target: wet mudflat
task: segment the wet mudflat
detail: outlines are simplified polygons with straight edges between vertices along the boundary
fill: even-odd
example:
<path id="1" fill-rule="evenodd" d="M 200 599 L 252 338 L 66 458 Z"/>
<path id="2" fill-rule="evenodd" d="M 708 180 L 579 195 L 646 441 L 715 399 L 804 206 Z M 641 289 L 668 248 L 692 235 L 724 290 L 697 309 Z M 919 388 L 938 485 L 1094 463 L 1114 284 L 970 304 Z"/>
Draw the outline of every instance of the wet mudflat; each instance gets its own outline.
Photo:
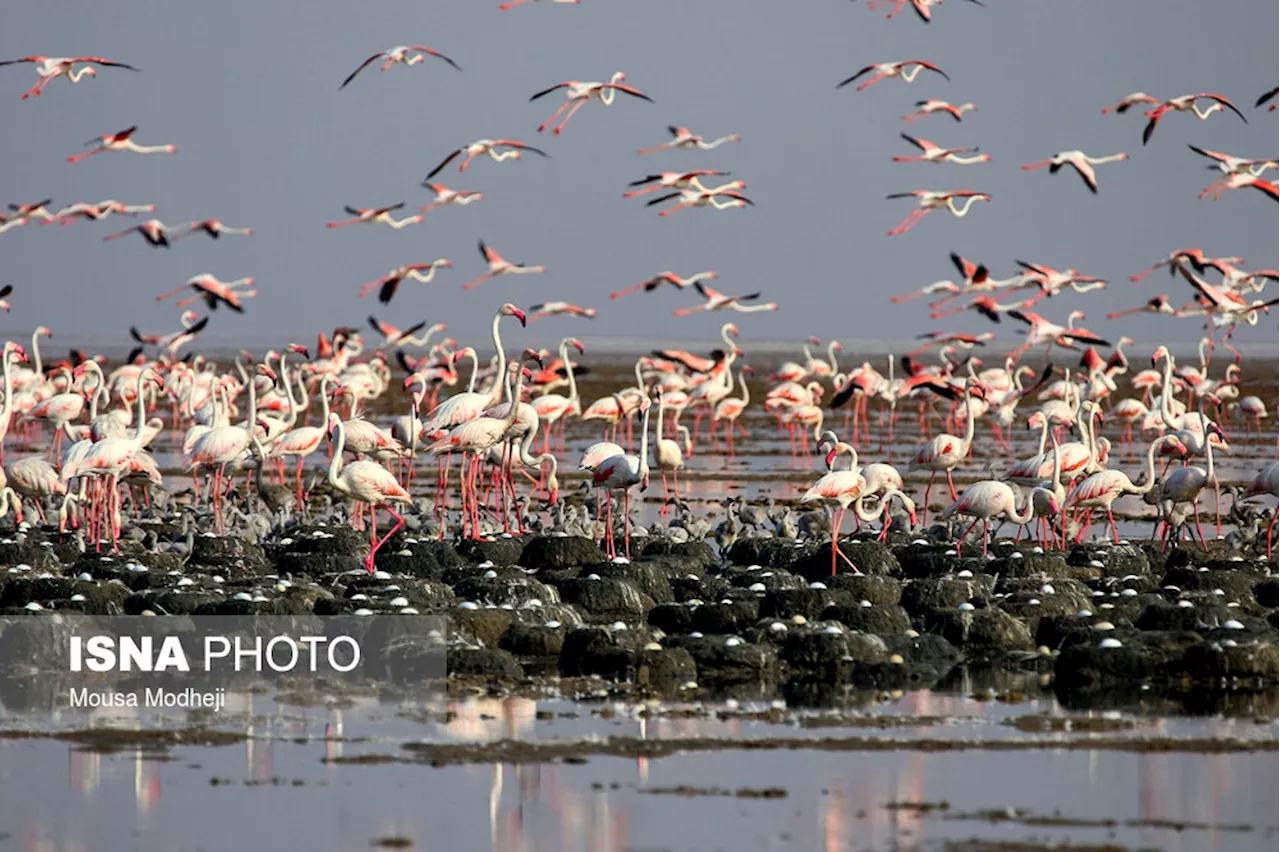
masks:
<path id="1" fill-rule="evenodd" d="M 1275 848 L 1277 767 L 1274 695 L 1233 702 L 1230 716 L 1173 717 L 1114 711 L 1068 711 L 1040 686 L 1040 677 L 997 675 L 960 678 L 954 685 L 973 692 L 849 693 L 839 707 L 791 711 L 776 703 L 595 701 L 450 698 L 431 703 L 333 699 L 334 706 L 299 707 L 265 691 L 235 694 L 220 718 L 171 716 L 68 713 L 59 720 L 5 709 L 0 734 L 1 842 L 17 848 L 179 850 L 414 848 L 487 850 L 928 849 L 948 850 L 1081 849 L 1249 850 Z M 420 759 L 441 749 L 470 753 L 464 761 Z M 108 724 L 133 729 L 109 738 L 92 734 Z M 529 759 L 492 759 L 495 753 L 513 754 L 527 744 Z M 205 731 L 209 745 L 188 745 L 195 729 Z"/>

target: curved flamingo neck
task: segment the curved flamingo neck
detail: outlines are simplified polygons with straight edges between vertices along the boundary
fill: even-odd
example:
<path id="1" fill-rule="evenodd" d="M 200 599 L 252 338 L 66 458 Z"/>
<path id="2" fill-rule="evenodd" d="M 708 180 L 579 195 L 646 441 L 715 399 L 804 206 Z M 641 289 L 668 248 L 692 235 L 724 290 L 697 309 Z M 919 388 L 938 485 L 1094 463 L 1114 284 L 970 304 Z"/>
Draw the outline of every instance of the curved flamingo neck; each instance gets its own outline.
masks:
<path id="1" fill-rule="evenodd" d="M 505 382 L 506 374 L 506 357 L 500 336 L 500 321 L 503 315 L 500 311 L 493 318 L 491 332 L 492 341 L 497 353 L 497 362 L 494 381 L 487 395 L 487 403 L 485 407 L 491 406 L 497 402 L 502 391 L 501 385 Z"/>
<path id="2" fill-rule="evenodd" d="M 349 493 L 349 489 L 339 476 L 345 441 L 345 428 L 341 418 L 333 418 L 332 428 L 336 430 L 336 436 L 334 442 L 333 454 L 328 471 L 328 481 L 331 486 L 343 493 Z M 330 423 L 326 419 L 326 428 L 330 428 Z"/>
<path id="3" fill-rule="evenodd" d="M 573 366 L 569 360 L 568 351 L 568 347 L 569 339 L 562 340 L 560 350 L 561 360 L 567 372 L 567 377 L 569 385 L 569 391 L 568 400 L 571 407 L 577 406 L 579 398 Z"/>

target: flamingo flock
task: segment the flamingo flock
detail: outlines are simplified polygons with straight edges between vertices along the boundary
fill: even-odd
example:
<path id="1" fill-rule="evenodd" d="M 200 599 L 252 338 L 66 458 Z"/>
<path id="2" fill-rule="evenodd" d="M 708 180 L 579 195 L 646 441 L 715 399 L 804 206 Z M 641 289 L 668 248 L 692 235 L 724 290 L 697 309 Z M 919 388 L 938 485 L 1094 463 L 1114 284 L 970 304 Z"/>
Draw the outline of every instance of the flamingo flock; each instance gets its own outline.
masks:
<path id="1" fill-rule="evenodd" d="M 491 318 L 492 359 L 443 334 L 447 325 L 399 311 L 448 279 L 452 260 L 414 253 L 387 259 L 385 274 L 361 284 L 353 298 L 378 297 L 366 329 L 345 325 L 317 334 L 314 348 L 283 339 L 260 357 L 242 352 L 230 362 L 194 350 L 216 310 L 244 315 L 258 293 L 252 275 L 227 280 L 201 272 L 155 297 L 182 311 L 173 325 L 149 334 L 129 328 L 129 356 L 120 364 L 75 350 L 64 360 L 42 363 L 39 342 L 53 331 L 37 325 L 29 345 L 4 344 L 0 444 L 30 455 L 6 462 L 0 511 L 57 513 L 97 549 L 118 550 L 131 512 L 186 483 L 220 535 L 235 527 L 239 503 L 260 501 L 281 528 L 312 511 L 319 496 L 351 507 L 343 519 L 370 534 L 364 569 L 375 572 L 379 553 L 408 523 L 474 540 L 524 533 L 533 523 L 598 538 L 610 559 L 629 560 L 638 531 L 633 503 L 655 502 L 660 518 L 696 531 L 688 501 L 703 482 L 734 470 L 742 439 L 775 431 L 804 486 L 766 485 L 764 507 L 729 494 L 715 539 L 723 551 L 743 529 L 774 525 L 781 536 L 802 512 L 814 537 L 830 536 L 831 573 L 860 568 L 839 545 L 847 512 L 889 534 L 925 535 L 987 558 L 993 523 L 1035 529 L 1041 547 L 1067 548 L 1089 536 L 1099 512 L 1112 542 L 1121 540 L 1115 507 L 1125 496 L 1155 508 L 1156 536 L 1169 543 L 1191 534 L 1204 544 L 1210 494 L 1216 536 L 1232 523 L 1244 548 L 1250 520 L 1270 554 L 1276 519 L 1242 509 L 1276 494 L 1276 463 L 1268 460 L 1248 482 L 1222 482 L 1223 459 L 1248 445 L 1271 454 L 1273 393 L 1241 395 L 1244 356 L 1231 342 L 1240 326 L 1256 326 L 1280 300 L 1265 293 L 1280 273 L 1183 247 L 1129 277 L 1132 304 L 1085 328 L 1086 311 L 1061 304 L 1115 284 L 1052 258 L 949 257 L 956 276 L 873 300 L 885 308 L 921 299 L 930 324 L 973 315 L 1023 334 L 1020 341 L 938 327 L 906 354 L 883 352 L 842 370 L 843 342 L 808 339 L 801 358 L 763 369 L 770 353 L 729 321 L 708 350 L 652 349 L 636 358 L 620 386 L 600 387 L 593 401 L 579 394 L 607 360 L 579 363 L 593 347 L 570 335 L 507 352 L 501 331 L 528 337 L 557 322 L 580 322 L 606 313 L 543 292 L 554 266 L 515 262 L 480 238 L 481 267 L 460 288 L 525 294 L 502 302 Z M 756 214 L 746 179 L 716 167 L 716 159 L 749 143 L 736 131 L 712 139 L 670 123 L 666 141 L 622 152 L 629 156 L 697 157 L 702 168 L 652 172 L 627 184 L 621 198 L 678 222 L 727 212 L 726 226 Z M 560 158 L 514 137 L 485 137 L 454 148 L 421 179 L 432 200 L 414 213 L 408 201 L 349 207 L 326 230 L 373 224 L 388 239 L 420 239 L 444 207 L 469 207 L 487 194 L 435 182 L 453 165 L 461 175 L 478 159 L 521 164 L 550 183 Z M 1022 171 L 1073 169 L 1093 196 L 1101 193 L 1097 166 L 1130 161 L 1193 124 L 1178 112 L 1218 128 L 1228 113 L 1250 123 L 1232 99 L 1210 91 L 1164 98 L 1136 91 L 1102 110 L 1118 128 L 1139 111 L 1145 120 L 1140 152 L 1099 155 L 1072 148 L 1020 166 Z M 657 114 L 667 93 L 637 69 L 638 89 L 621 70 L 601 80 L 565 80 L 533 92 L 530 102 L 560 94 L 564 101 L 533 130 L 555 145 L 573 116 L 594 103 L 575 128 L 621 114 Z M 778 313 L 786 300 L 764 300 L 766 287 L 718 287 L 718 272 L 660 272 L 638 283 L 603 282 L 610 303 L 636 293 L 685 299 L 670 315 Z M 468 76 L 447 52 L 415 43 L 382 49 L 360 62 L 337 86 L 342 103 L 369 96 L 382 73 L 402 64 L 436 86 L 465 86 Z M 0 213 L 0 235 L 34 224 L 63 226 L 155 213 L 155 205 L 26 199 Z M 1198 197 L 1214 201 L 1239 188 L 1277 200 L 1275 157 L 1244 157 L 1184 142 L 1215 178 Z M 1204 325 L 1198 366 L 1158 345 L 1146 365 L 1123 350 L 1138 346 L 1114 324 L 1140 312 Z M 132 240 L 168 250 L 192 235 L 251 237 L 261 232 L 212 218 L 176 219 L 166 214 L 104 233 L 101 242 Z M 143 73 L 133 65 L 97 56 L 32 56 L 0 61 L 0 67 L 30 65 L 37 78 L 19 99 L 39 97 L 59 77 L 78 85 L 107 68 Z M 861 93 L 890 78 L 917 89 L 954 82 L 940 65 L 922 58 L 868 63 L 833 87 Z M 903 236 L 935 210 L 960 220 L 994 199 L 983 190 L 942 188 L 890 193 L 917 205 L 887 236 Z M 978 145 L 949 145 L 901 132 L 916 153 L 891 156 L 892 163 L 1000 168 Z M 177 144 L 142 144 L 137 125 L 91 137 L 66 163 L 77 164 L 104 153 L 177 154 Z M 923 97 L 901 120 L 909 124 L 944 115 L 961 125 L 977 105 Z M 942 0 L 888 0 L 890 20 L 907 6 L 931 27 Z M 1185 298 L 1138 293 L 1137 286 L 1156 271 L 1167 271 Z M 0 306 L 20 314 L 22 289 L 4 284 Z M 570 454 L 565 433 L 603 435 Z M 911 451 L 895 459 L 895 437 L 914 428 Z M 1015 447 L 1039 431 L 1037 453 L 1015 459 Z M 902 96 L 896 83 L 848 100 Z M 168 440 L 174 449 L 164 464 L 148 448 Z M 1255 109 L 1275 110 L 1275 90 L 1256 99 Z M 561 497 L 560 479 L 580 482 L 571 499 Z M 1213 360 L 1219 346 L 1234 357 L 1226 366 Z M 931 504 L 941 474 L 946 502 Z M 394 522 L 379 538 L 378 511 Z M 654 469 L 663 494 L 647 494 Z M 308 461 L 329 455 L 308 477 Z M 778 202 L 760 194 L 760 211 Z M 814 307 L 794 298 L 788 310 Z"/>

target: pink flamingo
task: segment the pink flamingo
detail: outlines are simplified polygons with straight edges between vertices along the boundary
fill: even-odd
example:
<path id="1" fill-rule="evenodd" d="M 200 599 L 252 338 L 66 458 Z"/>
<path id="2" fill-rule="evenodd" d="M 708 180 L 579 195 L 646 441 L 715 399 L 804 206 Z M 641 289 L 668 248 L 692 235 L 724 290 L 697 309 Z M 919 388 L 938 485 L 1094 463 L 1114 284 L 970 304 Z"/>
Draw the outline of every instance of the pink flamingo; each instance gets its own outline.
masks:
<path id="1" fill-rule="evenodd" d="M 344 466 L 342 462 L 344 448 L 345 432 L 343 422 L 337 413 L 331 411 L 328 421 L 329 428 L 336 435 L 334 450 L 328 473 L 328 482 L 332 487 L 358 502 L 369 505 L 371 527 L 370 552 L 364 561 L 367 573 L 374 573 L 374 561 L 378 549 L 403 526 L 404 520 L 392 507 L 392 503 L 410 503 L 411 497 L 390 472 L 375 462 L 364 460 L 354 461 Z M 376 510 L 380 507 L 384 508 L 396 521 L 391 530 L 379 541 L 376 535 Z"/>
<path id="2" fill-rule="evenodd" d="M 960 555 L 961 541 L 980 521 L 983 526 L 982 556 L 986 557 L 989 521 L 993 518 L 1002 515 L 1008 520 L 1020 525 L 1028 524 L 1035 516 L 1033 501 L 1029 496 L 1023 508 L 1023 514 L 1017 513 L 1015 496 L 1011 487 L 1005 483 L 993 480 L 983 480 L 968 486 L 960 498 L 944 509 L 938 517 L 943 518 L 956 514 L 962 514 L 974 518 L 973 522 L 956 540 L 956 555 Z M 1051 492 L 1046 491 L 1048 507 L 1056 513 L 1058 508 L 1057 499 Z"/>
<path id="3" fill-rule="evenodd" d="M 534 153 L 549 159 L 549 155 L 539 149 L 516 140 L 500 139 L 480 139 L 456 149 L 442 161 L 423 179 L 428 182 L 460 155 L 465 155 L 457 171 L 465 172 L 472 159 L 486 155 L 498 163 L 508 160 L 520 160 L 522 150 Z M 509 148 L 513 150 L 499 152 L 497 148 Z"/>
<path id="4" fill-rule="evenodd" d="M 642 412 L 641 439 L 638 455 L 620 454 L 604 460 L 593 471 L 592 480 L 593 486 L 610 493 L 607 500 L 605 537 L 606 551 L 611 558 L 617 558 L 613 529 L 613 506 L 612 491 L 622 489 L 624 497 L 623 521 L 624 533 L 624 545 L 626 557 L 630 559 L 629 538 L 630 515 L 629 506 L 630 488 L 638 484 L 642 493 L 649 485 L 648 442 L 649 419 L 651 404 L 646 394 L 641 400 L 640 407 Z"/>
<path id="5" fill-rule="evenodd" d="M 411 67 L 424 61 L 427 55 L 439 58 L 457 70 L 461 70 L 455 61 L 436 50 L 422 45 L 398 46 L 374 54 L 367 59 L 345 78 L 338 91 L 346 87 L 353 79 L 367 67 L 379 59 L 386 59 L 379 70 L 385 72 L 398 63 Z"/>
<path id="6" fill-rule="evenodd" d="M 88 141 L 85 145 L 97 145 L 90 150 L 67 158 L 67 163 L 75 163 L 100 153 L 114 151 L 128 151 L 141 154 L 168 153 L 174 153 L 177 149 L 176 145 L 170 144 L 165 145 L 143 146 L 132 141 L 130 137 L 137 130 L 137 126 L 133 126 L 121 131 L 104 135 Z"/>
<path id="7" fill-rule="evenodd" d="M 538 274 L 546 272 L 546 267 L 541 265 L 533 266 L 514 263 L 507 260 L 494 250 L 488 247 L 484 241 L 480 240 L 478 244 L 480 253 L 488 265 L 488 272 L 465 284 L 462 290 L 470 290 L 483 283 L 497 276 L 506 275 Z"/>
<path id="8" fill-rule="evenodd" d="M 837 557 L 842 558 L 855 574 L 862 573 L 838 547 L 837 543 L 842 523 L 849 505 L 861 497 L 867 484 L 861 473 L 853 468 L 856 463 L 856 453 L 851 445 L 839 441 L 828 453 L 825 460 L 828 470 L 801 498 L 801 504 L 822 500 L 830 507 L 832 520 L 831 557 L 831 572 L 834 577 L 837 572 Z M 834 466 L 838 456 L 849 455 L 849 468 L 837 470 Z"/>
<path id="9" fill-rule="evenodd" d="M 966 431 L 963 439 L 949 434 L 939 434 L 919 447 L 909 466 L 909 471 L 927 470 L 931 472 L 924 498 L 923 510 L 926 518 L 929 506 L 929 497 L 937 472 L 945 472 L 952 500 L 957 500 L 957 494 L 951 473 L 969 454 L 973 439 L 975 420 L 974 408 L 966 403 Z M 965 387 L 966 398 L 974 382 L 967 379 Z M 985 400 L 985 392 L 980 391 L 981 395 Z"/>
<path id="10" fill-rule="evenodd" d="M 612 105 L 618 91 L 652 103 L 653 99 L 631 86 L 620 82 L 626 79 L 625 72 L 614 72 L 609 82 L 565 81 L 538 92 L 529 98 L 531 102 L 560 89 L 565 89 L 566 101 L 550 117 L 537 128 L 540 133 L 563 112 L 565 117 L 552 130 L 553 135 L 559 135 L 572 117 L 580 108 L 594 99 L 606 106 Z"/>
<path id="11" fill-rule="evenodd" d="M 1165 445 L 1169 445 L 1176 451 L 1187 452 L 1177 436 L 1165 435 L 1157 438 L 1150 445 L 1147 456 L 1146 482 L 1141 486 L 1135 486 L 1124 472 L 1112 469 L 1106 469 L 1088 476 L 1074 487 L 1067 496 L 1065 508 L 1085 509 L 1085 521 L 1081 526 L 1076 541 L 1081 541 L 1091 525 L 1092 514 L 1096 508 L 1104 508 L 1114 541 L 1118 543 L 1119 538 L 1111 508 L 1113 502 L 1119 497 L 1126 494 L 1141 496 L 1150 492 L 1155 486 L 1154 458 L 1156 451 Z"/>
<path id="12" fill-rule="evenodd" d="M 908 83 L 912 82 L 922 70 L 929 70 L 938 74 L 949 81 L 949 76 L 937 66 L 931 63 L 920 60 L 906 60 L 902 61 L 874 64 L 866 66 L 836 85 L 837 90 L 867 74 L 874 72 L 870 78 L 858 86 L 856 90 L 861 91 L 869 87 L 882 79 L 893 77 L 897 77 Z"/>
<path id="13" fill-rule="evenodd" d="M 914 190 L 906 192 L 887 195 L 886 199 L 913 197 L 917 198 L 918 208 L 914 210 L 897 226 L 888 233 L 889 236 L 899 235 L 909 230 L 931 211 L 939 209 L 947 209 L 958 218 L 965 216 L 973 204 L 978 201 L 991 201 L 991 196 L 986 193 L 969 190 L 945 191 Z M 965 198 L 963 204 L 957 204 L 956 198 Z"/>
<path id="14" fill-rule="evenodd" d="M 683 289 L 704 280 L 713 280 L 718 278 L 718 273 L 711 271 L 699 272 L 687 278 L 682 278 L 671 271 L 665 271 L 646 280 L 610 294 L 609 298 L 612 300 L 642 289 L 646 292 L 651 292 L 664 284 L 674 285 L 677 289 Z"/>
<path id="15" fill-rule="evenodd" d="M 78 70 L 73 69 L 76 64 L 97 65 L 120 68 L 137 72 L 141 70 L 133 66 L 101 57 L 93 56 L 59 57 L 29 56 L 16 59 L 0 61 L 0 66 L 28 63 L 34 65 L 38 76 L 36 84 L 30 89 L 20 95 L 20 101 L 41 95 L 44 88 L 55 79 L 64 76 L 73 84 L 77 83 L 86 76 L 96 77 L 96 69 L 92 67 L 85 67 Z"/>

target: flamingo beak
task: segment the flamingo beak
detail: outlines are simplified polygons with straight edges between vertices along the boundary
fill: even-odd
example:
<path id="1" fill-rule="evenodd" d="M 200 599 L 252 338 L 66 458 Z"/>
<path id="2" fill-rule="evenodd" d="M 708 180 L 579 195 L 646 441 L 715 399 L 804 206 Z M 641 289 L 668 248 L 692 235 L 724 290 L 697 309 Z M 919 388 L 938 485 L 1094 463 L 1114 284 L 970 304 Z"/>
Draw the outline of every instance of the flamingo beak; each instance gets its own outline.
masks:
<path id="1" fill-rule="evenodd" d="M 520 322 L 523 327 L 527 327 L 527 317 L 525 312 L 517 308 L 518 309 L 513 309 L 513 314 Z"/>
<path id="2" fill-rule="evenodd" d="M 585 349 L 582 343 L 576 339 L 572 339 L 570 342 L 577 350 L 581 354 L 585 354 Z"/>
<path id="3" fill-rule="evenodd" d="M 834 448 L 828 452 L 825 459 L 825 463 L 827 467 L 831 467 L 837 455 L 837 450 Z"/>

